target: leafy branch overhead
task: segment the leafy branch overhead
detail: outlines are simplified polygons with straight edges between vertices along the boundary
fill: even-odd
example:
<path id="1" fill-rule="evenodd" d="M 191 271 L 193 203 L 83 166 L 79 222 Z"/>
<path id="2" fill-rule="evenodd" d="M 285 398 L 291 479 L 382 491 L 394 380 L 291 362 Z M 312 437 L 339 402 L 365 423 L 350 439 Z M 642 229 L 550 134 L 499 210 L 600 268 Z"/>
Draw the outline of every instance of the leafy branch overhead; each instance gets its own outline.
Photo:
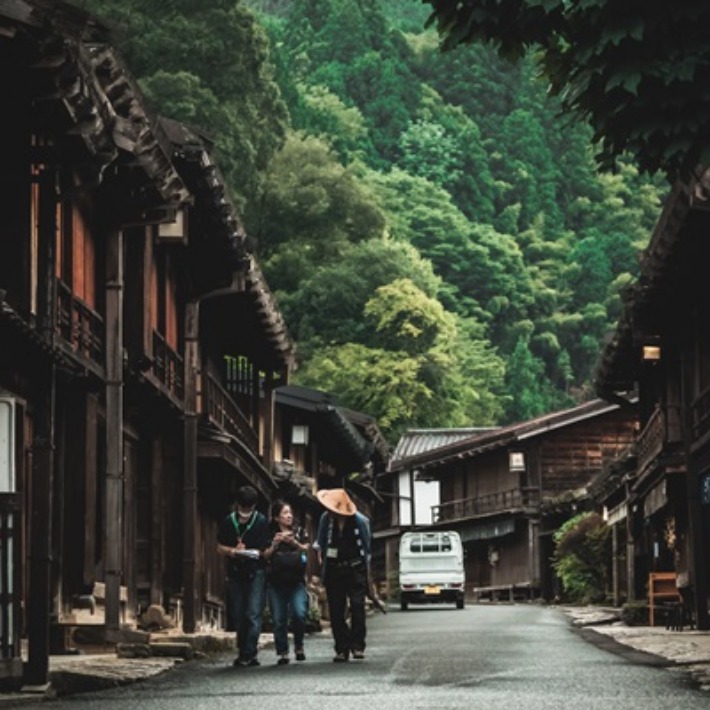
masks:
<path id="1" fill-rule="evenodd" d="M 459 45 L 482 41 L 492 43 L 503 57 L 516 60 L 532 48 L 552 94 L 560 96 L 563 110 L 587 119 L 601 148 L 597 159 L 603 168 L 612 168 L 618 156 L 628 151 L 644 172 L 664 172 L 671 178 L 686 175 L 710 160 L 710 143 L 706 132 L 710 121 L 710 86 L 706 80 L 710 66 L 707 29 L 710 24 L 710 4 L 706 0 L 623 2 L 616 0 L 587 0 L 578 3 L 567 0 L 423 0 L 434 8 L 428 24 L 435 25 L 447 51 Z"/>

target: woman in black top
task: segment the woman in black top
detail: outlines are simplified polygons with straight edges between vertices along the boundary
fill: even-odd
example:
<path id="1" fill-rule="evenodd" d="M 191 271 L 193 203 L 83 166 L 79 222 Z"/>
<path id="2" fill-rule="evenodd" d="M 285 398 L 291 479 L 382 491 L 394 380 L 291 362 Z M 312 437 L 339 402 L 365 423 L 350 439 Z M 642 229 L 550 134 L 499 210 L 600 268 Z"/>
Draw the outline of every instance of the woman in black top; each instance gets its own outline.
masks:
<path id="1" fill-rule="evenodd" d="M 271 526 L 272 534 L 271 543 L 264 553 L 269 562 L 267 592 L 273 627 L 275 647 L 279 665 L 289 664 L 289 646 L 288 637 L 289 615 L 291 616 L 296 660 L 305 661 L 304 643 L 305 627 L 308 604 L 308 599 L 305 584 L 305 576 L 307 553 L 309 546 L 301 530 L 294 528 L 293 512 L 290 505 L 279 499 L 273 504 Z"/>

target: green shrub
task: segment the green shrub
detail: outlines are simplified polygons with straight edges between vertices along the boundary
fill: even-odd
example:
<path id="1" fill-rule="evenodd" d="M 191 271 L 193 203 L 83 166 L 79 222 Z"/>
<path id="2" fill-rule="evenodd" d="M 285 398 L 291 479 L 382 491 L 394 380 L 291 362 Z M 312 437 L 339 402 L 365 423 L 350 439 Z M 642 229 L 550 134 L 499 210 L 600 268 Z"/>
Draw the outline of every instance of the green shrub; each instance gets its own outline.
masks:
<path id="1" fill-rule="evenodd" d="M 584 603 L 598 603 L 605 599 L 607 576 L 611 558 L 610 529 L 596 512 L 584 512 L 565 522 L 554 535 L 555 551 L 552 564 L 562 583 L 565 598 L 569 601 Z"/>

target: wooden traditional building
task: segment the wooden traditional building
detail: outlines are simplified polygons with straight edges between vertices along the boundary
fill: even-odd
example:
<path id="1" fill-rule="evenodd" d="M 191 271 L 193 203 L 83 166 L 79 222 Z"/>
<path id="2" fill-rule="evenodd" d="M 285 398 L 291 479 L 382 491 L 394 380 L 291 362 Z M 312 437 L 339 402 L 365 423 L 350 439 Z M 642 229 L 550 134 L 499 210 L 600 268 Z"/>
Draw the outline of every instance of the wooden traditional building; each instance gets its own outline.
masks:
<path id="1" fill-rule="evenodd" d="M 299 507 L 309 508 L 311 513 L 318 514 L 323 510 L 314 495 L 321 488 L 346 487 L 356 500 L 360 509 L 371 518 L 375 513 L 375 504 L 380 499 L 374 487 L 374 477 L 386 468 L 389 454 L 388 446 L 375 420 L 371 416 L 339 406 L 334 395 L 308 387 L 289 385 L 276 389 L 275 447 L 274 452 L 275 462 L 274 473 L 284 495 Z"/>
<path id="2" fill-rule="evenodd" d="M 596 381 L 598 395 L 610 401 L 623 403 L 632 395 L 638 395 L 640 429 L 627 471 L 615 487 L 613 478 L 603 487 L 602 496 L 613 497 L 618 512 L 615 525 L 623 526 L 628 548 L 629 598 L 647 599 L 650 572 L 672 572 L 689 576 L 693 609 L 699 628 L 709 629 L 710 579 L 707 552 L 710 547 L 710 328 L 708 300 L 702 292 L 705 265 L 710 254 L 710 194 L 706 172 L 700 176 L 674 186 L 642 258 L 639 279 L 628 292 L 617 328 L 603 354 Z"/>
<path id="3" fill-rule="evenodd" d="M 410 428 L 401 436 L 392 453 L 386 470 L 377 477 L 376 487 L 383 502 L 376 507 L 376 516 L 374 520 L 374 559 L 377 578 L 387 583 L 387 594 L 393 594 L 399 585 L 397 577 L 399 545 L 401 534 L 406 531 L 430 526 L 432 522 L 432 506 L 440 504 L 440 486 L 438 480 L 422 478 L 417 469 L 405 464 L 410 459 L 493 430 L 492 428 L 468 428 L 437 429 Z"/>
<path id="4" fill-rule="evenodd" d="M 346 488 L 360 511 L 373 519 L 382 500 L 374 486 L 375 476 L 386 468 L 389 454 L 388 446 L 378 427 L 376 420 L 368 415 L 341 407 L 332 394 L 302 386 L 286 385 L 275 389 L 276 414 L 274 429 L 274 456 L 273 477 L 278 488 L 277 495 L 291 505 L 297 524 L 306 530 L 311 540 L 315 539 L 318 521 L 324 509 L 315 496 L 316 490 L 337 487 Z M 320 568 L 314 553 L 309 559 L 307 574 L 310 589 L 319 603 L 321 617 L 327 613 L 324 592 L 320 585 Z"/>
<path id="5" fill-rule="evenodd" d="M 466 552 L 467 592 L 475 598 L 552 598 L 556 595 L 555 580 L 550 565 L 553 532 L 585 502 L 587 484 L 606 465 L 626 450 L 633 439 L 635 420 L 633 412 L 598 399 L 567 410 L 539 417 L 529 421 L 477 434 L 450 444 L 399 459 L 390 472 L 413 472 L 415 476 L 440 481 L 441 503 L 432 508 L 431 529 L 456 529 L 461 535 Z"/>
<path id="6" fill-rule="evenodd" d="M 21 671 L 20 636 L 30 641 L 25 681 L 46 682 L 50 649 L 74 624 L 92 622 L 103 628 L 107 640 L 118 640 L 149 604 L 162 604 L 187 631 L 219 622 L 224 601 L 222 560 L 217 558 L 214 534 L 238 486 L 249 481 L 260 491 L 264 507 L 277 489 L 271 475 L 274 446 L 274 388 L 287 382 L 293 356 L 291 341 L 246 239 L 207 140 L 175 122 L 157 119 L 146 107 L 136 83 L 113 48 L 108 29 L 82 11 L 60 2 L 20 0 L 0 3 L 0 91 L 5 109 L 0 178 L 0 571 L 3 595 L 0 601 L 0 674 L 14 681 Z"/>
<path id="7" fill-rule="evenodd" d="M 628 514 L 627 500 L 635 472 L 637 462 L 634 443 L 626 452 L 608 465 L 592 479 L 588 487 L 588 493 L 593 505 L 602 516 L 606 524 L 611 530 L 611 602 L 617 607 L 628 601 L 637 598 L 633 588 L 635 572 L 636 557 L 633 542 L 633 532 L 630 528 L 631 518 Z"/>

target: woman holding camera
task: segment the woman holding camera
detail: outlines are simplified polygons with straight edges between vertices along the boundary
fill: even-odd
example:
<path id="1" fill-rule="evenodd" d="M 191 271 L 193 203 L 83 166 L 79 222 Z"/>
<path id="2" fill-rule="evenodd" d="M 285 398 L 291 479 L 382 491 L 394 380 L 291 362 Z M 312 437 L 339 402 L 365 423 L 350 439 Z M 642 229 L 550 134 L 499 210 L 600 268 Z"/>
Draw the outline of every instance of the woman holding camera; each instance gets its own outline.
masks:
<path id="1" fill-rule="evenodd" d="M 305 661 L 304 641 L 308 599 L 305 584 L 305 575 L 307 556 L 309 545 L 302 530 L 294 527 L 293 512 L 290 505 L 282 500 L 277 500 L 272 506 L 271 517 L 271 542 L 264 555 L 268 562 L 268 582 L 267 591 L 272 622 L 275 647 L 279 666 L 290 662 L 288 634 L 289 618 L 291 618 L 294 638 L 295 657 L 297 661 Z"/>

